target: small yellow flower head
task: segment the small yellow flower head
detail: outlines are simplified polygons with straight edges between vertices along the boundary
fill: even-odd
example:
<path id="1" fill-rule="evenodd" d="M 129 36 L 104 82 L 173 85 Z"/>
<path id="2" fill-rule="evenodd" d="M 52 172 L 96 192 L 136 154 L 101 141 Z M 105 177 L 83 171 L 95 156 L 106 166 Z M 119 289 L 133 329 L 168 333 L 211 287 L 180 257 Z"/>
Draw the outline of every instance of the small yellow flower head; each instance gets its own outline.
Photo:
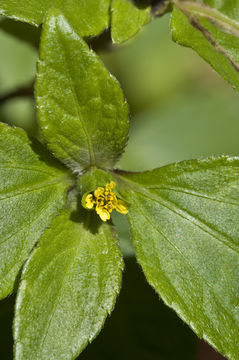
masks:
<path id="1" fill-rule="evenodd" d="M 127 204 L 123 201 L 118 199 L 116 195 L 112 190 L 115 188 L 116 184 L 112 181 L 108 184 L 106 184 L 105 188 L 99 187 L 91 193 L 88 194 L 85 199 L 85 204 L 86 208 L 91 209 L 95 208 L 96 213 L 100 216 L 101 220 L 105 222 L 110 219 L 110 214 L 114 209 L 122 214 L 128 214 L 128 208 Z"/>

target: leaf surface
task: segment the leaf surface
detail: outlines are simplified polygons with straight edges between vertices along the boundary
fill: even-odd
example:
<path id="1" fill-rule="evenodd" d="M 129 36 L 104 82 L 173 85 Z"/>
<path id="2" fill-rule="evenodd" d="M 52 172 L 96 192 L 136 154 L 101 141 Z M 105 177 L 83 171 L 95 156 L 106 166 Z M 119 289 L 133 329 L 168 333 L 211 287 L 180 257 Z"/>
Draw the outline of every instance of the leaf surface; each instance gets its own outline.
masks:
<path id="1" fill-rule="evenodd" d="M 115 43 L 122 43 L 126 41 L 135 35 L 144 25 L 150 21 L 151 17 L 151 9 L 149 6 L 141 8 L 137 7 L 131 0 L 113 0 L 111 8 L 112 15 L 111 32 L 112 41 Z"/>
<path id="2" fill-rule="evenodd" d="M 171 25 L 173 40 L 182 45 L 190 47 L 196 51 L 227 81 L 238 91 L 239 89 L 239 4 L 237 0 L 213 1 L 181 1 L 177 0 L 174 8 Z"/>
<path id="3" fill-rule="evenodd" d="M 123 276 L 122 288 L 114 310 L 101 333 L 93 343 L 79 356 L 79 360 L 105 360 L 107 351 L 107 359 L 122 360 L 132 360 L 132 358 L 140 360 L 195 360 L 197 353 L 198 338 L 179 318 L 174 311 L 173 311 L 160 301 L 155 291 L 147 283 L 143 274 L 136 261 L 135 256 L 125 259 L 125 270 Z"/>
<path id="4" fill-rule="evenodd" d="M 129 211 L 128 217 L 131 228 L 137 258 L 143 269 L 149 283 L 154 287 L 166 304 L 173 308 L 184 321 L 188 323 L 198 336 L 203 338 L 211 344 L 220 352 L 232 360 L 238 359 L 239 303 L 239 210 L 239 158 L 218 157 L 209 159 L 186 161 L 143 173 L 127 174 L 116 175 L 122 183 L 122 194 L 131 205 Z"/>
<path id="5" fill-rule="evenodd" d="M 119 84 L 115 78 L 107 71 L 97 56 L 80 37 L 76 34 L 63 16 L 57 11 L 53 10 L 47 19 L 43 32 L 42 38 L 40 59 L 36 84 L 36 93 L 40 126 L 49 147 L 56 157 L 77 172 L 92 165 L 96 165 L 100 167 L 112 167 L 123 151 L 127 141 L 129 125 L 128 118 L 128 107 Z"/>
<path id="6" fill-rule="evenodd" d="M 63 360 L 74 359 L 84 349 L 86 345 L 94 339 L 101 329 L 107 315 L 111 312 L 120 288 L 123 265 L 121 254 L 116 240 L 109 224 L 104 224 L 97 219 L 88 218 L 88 224 L 79 214 L 64 212 L 53 221 L 50 229 L 46 231 L 38 246 L 34 251 L 24 270 L 17 301 L 15 323 L 16 359 L 49 360 Z"/>
<path id="7" fill-rule="evenodd" d="M 0 298 L 7 296 L 13 289 L 15 279 L 22 266 L 31 250 L 53 218 L 64 205 L 66 197 L 66 191 L 70 184 L 65 169 L 42 153 L 41 157 L 48 162 L 48 164 L 41 160 L 37 154 L 33 151 L 29 140 L 24 131 L 16 128 L 12 128 L 4 124 L 0 124 L 0 202 L 1 206 L 0 221 Z"/>
<path id="8" fill-rule="evenodd" d="M 65 17 L 70 20 L 75 30 L 82 36 L 94 36 L 98 34 L 108 27 L 109 23 L 109 12 L 110 0 L 33 0 L 0 0 L 0 14 L 7 16 L 14 19 L 30 23 L 30 24 L 38 26 L 43 23 L 45 17 L 49 9 L 54 8 L 61 10 Z"/>

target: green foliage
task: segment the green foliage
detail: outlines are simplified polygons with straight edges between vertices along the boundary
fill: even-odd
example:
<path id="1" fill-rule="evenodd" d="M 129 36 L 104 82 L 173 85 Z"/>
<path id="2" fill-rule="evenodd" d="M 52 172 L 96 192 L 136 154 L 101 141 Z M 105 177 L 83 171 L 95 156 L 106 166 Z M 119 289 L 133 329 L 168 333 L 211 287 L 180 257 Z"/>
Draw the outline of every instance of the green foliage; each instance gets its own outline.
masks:
<path id="1" fill-rule="evenodd" d="M 77 185 L 78 191 L 81 196 L 83 196 L 88 193 L 93 191 L 99 186 L 103 187 L 106 185 L 105 184 L 109 183 L 114 180 L 113 179 L 112 175 L 109 173 L 97 168 L 92 167 L 84 174 L 77 179 Z"/>
<path id="2" fill-rule="evenodd" d="M 123 195 L 131 205 L 128 216 L 137 257 L 149 282 L 157 291 L 167 304 L 173 308 L 193 329 L 198 335 L 213 344 L 219 351 L 233 359 L 237 358 L 238 349 L 237 336 L 239 327 L 237 311 L 238 305 L 238 253 L 239 215 L 238 211 L 239 197 L 238 185 L 239 181 L 239 159 L 222 157 L 217 159 L 197 160 L 187 161 L 140 174 L 121 174 L 124 188 Z"/>
<path id="3" fill-rule="evenodd" d="M 80 355 L 79 360 L 90 360 L 94 359 L 103 360 L 108 359 L 123 360 L 132 360 L 132 358 L 143 360 L 189 360 L 196 359 L 197 345 L 198 345 L 197 338 L 194 334 L 177 316 L 175 312 L 170 309 L 160 300 L 155 292 L 147 283 L 142 272 L 136 262 L 135 258 L 131 257 L 126 259 L 125 264 L 126 269 L 123 275 L 123 285 L 113 313 L 106 323 L 102 332 L 92 344 Z"/>
<path id="4" fill-rule="evenodd" d="M 38 141 L 29 139 L 23 130 L 0 124 L 0 198 L 1 202 L 0 253 L 0 299 L 18 290 L 14 324 L 15 360 L 74 360 L 98 334 L 113 308 L 120 289 L 123 266 L 122 254 L 111 221 L 105 222 L 112 215 L 113 224 L 120 224 L 112 209 L 128 215 L 135 252 L 127 242 L 120 243 L 125 256 L 136 256 L 149 282 L 168 306 L 172 308 L 193 330 L 231 360 L 238 360 L 237 334 L 239 329 L 238 301 L 239 165 L 239 158 L 226 156 L 201 160 L 185 161 L 142 173 L 132 173 L 112 168 L 125 150 L 129 132 L 128 106 L 118 82 L 108 71 L 93 50 L 90 37 L 98 35 L 111 24 L 111 35 L 113 43 L 122 43 L 137 33 L 151 18 L 151 14 L 161 15 L 171 7 L 168 1 L 150 7 L 148 1 L 114 0 L 64 1 L 60 0 L 36 1 L 0 0 L 0 14 L 35 25 L 43 25 L 35 90 L 41 135 L 37 135 L 58 160 L 54 159 Z M 194 1 L 174 0 L 171 26 L 174 40 L 195 50 L 203 57 L 234 87 L 238 90 L 239 6 L 236 1 Z M 128 358 L 123 350 L 124 344 L 131 343 L 137 358 L 142 354 L 146 358 L 170 360 L 176 357 L 191 360 L 195 357 L 195 339 L 189 329 L 182 326 L 161 303 L 160 308 L 162 321 L 159 340 L 151 320 L 146 330 L 151 346 L 158 352 L 146 351 L 146 346 L 134 338 L 127 324 L 119 357 Z M 132 275 L 127 296 L 117 322 L 124 316 L 139 327 L 143 312 L 152 320 L 158 311 L 144 303 L 144 295 L 137 295 L 136 276 Z M 22 36 L 18 35 L 18 26 L 9 29 L 9 22 L 0 18 L 1 38 L 9 37 L 10 33 L 37 48 L 40 29 L 28 39 L 26 28 Z M 131 300 L 131 296 L 139 296 L 132 312 L 124 309 Z M 90 356 L 106 357 L 95 344 Z M 168 333 L 172 338 L 169 345 L 157 347 Z M 110 348 L 109 341 L 111 330 L 107 334 L 106 348 Z M 137 155 L 143 160 L 148 157 L 139 151 Z M 172 324 L 173 329 L 163 324 L 163 320 Z M 28 57 L 34 62 L 35 51 Z M 176 346 L 184 346 L 180 354 Z M 107 216 L 97 216 L 107 211 Z M 143 146 L 144 134 L 139 146 Z"/>
<path id="5" fill-rule="evenodd" d="M 110 0 L 87 0 L 87 2 L 83 0 L 29 0 L 0 0 L 0 14 L 5 15 L 11 18 L 29 23 L 38 26 L 43 23 L 43 21 L 49 9 L 54 8 L 61 10 L 65 17 L 70 20 L 74 29 L 82 36 L 93 36 L 98 34 L 108 27 L 109 21 L 109 10 Z"/>
<path id="6" fill-rule="evenodd" d="M 15 323 L 16 359 L 36 359 L 40 360 L 51 359 L 74 359 L 82 350 L 99 332 L 107 315 L 111 312 L 115 302 L 116 296 L 120 289 L 121 275 L 123 265 L 119 249 L 110 225 L 97 221 L 88 213 L 64 212 L 52 222 L 51 228 L 46 231 L 38 246 L 33 252 L 23 271 L 22 279 L 17 298 Z"/>
<path id="7" fill-rule="evenodd" d="M 26 135 L 22 130 L 11 128 L 4 124 L 0 124 L 0 189 L 1 211 L 1 224 L 0 233 L 1 237 L 0 248 L 0 261 L 1 265 L 0 270 L 0 298 L 7 296 L 13 289 L 15 280 L 22 266 L 37 240 L 38 241 L 45 229 L 63 206 L 66 198 L 66 191 L 69 186 L 69 180 L 65 170 L 56 162 L 42 154 L 42 161 L 34 151 Z"/>
<path id="8" fill-rule="evenodd" d="M 212 1 L 175 1 L 175 5 L 171 22 L 173 40 L 180 44 L 190 47 L 196 51 L 226 80 L 239 92 L 239 58 L 238 54 L 239 44 L 239 6 L 237 0 L 231 1 L 225 0 L 212 4 Z M 207 4 L 211 5 L 212 7 L 207 6 Z"/>
<path id="9" fill-rule="evenodd" d="M 44 136 L 52 153 L 78 173 L 89 166 L 112 167 L 123 151 L 128 138 L 128 107 L 117 80 L 108 72 L 94 52 L 90 50 L 85 42 L 76 34 L 63 16 L 57 11 L 53 10 L 46 20 L 42 37 L 40 57 L 36 86 L 39 122 Z"/>
<path id="10" fill-rule="evenodd" d="M 133 4 L 130 0 L 112 0 L 112 6 L 111 8 L 112 14 L 111 35 L 113 43 L 122 43 L 126 41 L 130 38 L 134 36 L 142 27 L 144 25 L 150 21 L 151 17 L 151 10 L 149 6 L 141 8 L 139 8 Z"/>

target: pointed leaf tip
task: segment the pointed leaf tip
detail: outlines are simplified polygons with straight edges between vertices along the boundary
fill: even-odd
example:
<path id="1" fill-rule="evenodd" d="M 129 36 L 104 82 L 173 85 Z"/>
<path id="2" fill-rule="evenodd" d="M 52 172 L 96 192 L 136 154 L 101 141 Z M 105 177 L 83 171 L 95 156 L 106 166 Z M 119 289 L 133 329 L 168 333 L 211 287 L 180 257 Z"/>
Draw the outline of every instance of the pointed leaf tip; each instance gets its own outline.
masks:
<path id="1" fill-rule="evenodd" d="M 51 151 L 57 157 L 76 172 L 80 172 L 87 167 L 92 166 L 111 168 L 121 155 L 127 142 L 129 126 L 128 115 L 128 107 L 119 84 L 115 78 L 107 71 L 97 56 L 77 34 L 62 14 L 53 9 L 48 16 L 44 26 L 41 44 L 40 58 L 36 83 L 36 96 L 38 108 L 39 123 L 43 134 Z"/>

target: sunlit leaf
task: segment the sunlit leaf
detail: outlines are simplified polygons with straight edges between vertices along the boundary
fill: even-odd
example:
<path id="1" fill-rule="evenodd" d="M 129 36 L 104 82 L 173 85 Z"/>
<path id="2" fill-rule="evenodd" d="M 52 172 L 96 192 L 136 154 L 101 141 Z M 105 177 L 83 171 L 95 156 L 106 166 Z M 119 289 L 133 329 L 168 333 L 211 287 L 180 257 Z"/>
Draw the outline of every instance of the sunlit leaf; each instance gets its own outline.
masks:
<path id="1" fill-rule="evenodd" d="M 113 0 L 111 8 L 112 16 L 111 31 L 112 41 L 115 43 L 122 43 L 126 41 L 135 35 L 144 25 L 150 21 L 151 17 L 151 8 L 148 6 L 139 7 L 130 0 Z"/>
<path id="2" fill-rule="evenodd" d="M 40 127 L 49 147 L 53 154 L 78 173 L 91 165 L 96 165 L 100 167 L 112 167 L 123 151 L 128 138 L 128 107 L 119 84 L 115 78 L 108 72 L 97 56 L 80 37 L 76 34 L 63 16 L 57 11 L 53 10 L 46 20 L 42 37 L 40 59 L 36 84 L 36 94 Z"/>
<path id="3" fill-rule="evenodd" d="M 36 242 L 58 212 L 64 205 L 66 196 L 66 192 L 69 187 L 71 182 L 64 168 L 42 152 L 40 144 L 37 151 L 40 151 L 39 155 L 35 153 L 27 136 L 24 131 L 16 128 L 11 128 L 5 124 L 0 124 L 0 201 L 1 205 L 0 222 L 0 298 L 7 296 L 13 289 L 16 277 L 22 266 Z"/>
<path id="4" fill-rule="evenodd" d="M 181 318 L 190 325 L 197 335 L 210 343 L 221 353 L 234 360 L 238 359 L 239 303 L 239 210 L 239 158 L 218 157 L 214 159 L 196 160 L 181 162 L 143 173 L 116 173 L 117 178 L 122 184 L 122 194 L 131 204 L 128 217 L 131 228 L 137 258 L 143 269 L 148 281 L 157 291 L 163 300 L 178 313 Z"/>
<path id="5" fill-rule="evenodd" d="M 120 288 L 123 265 L 120 251 L 110 225 L 102 223 L 98 218 L 86 217 L 90 214 L 83 215 L 65 212 L 53 221 L 50 229 L 46 231 L 39 244 L 32 254 L 24 270 L 17 301 L 15 322 L 16 360 L 30 359 L 35 360 L 63 360 L 74 359 L 84 349 L 86 345 L 94 339 L 101 329 L 107 315 L 111 312 Z"/>
<path id="6" fill-rule="evenodd" d="M 226 80 L 238 91 L 239 89 L 239 4 L 237 0 L 207 1 L 187 1 L 177 0 L 175 5 L 171 22 L 172 35 L 174 41 L 185 46 L 190 47 L 196 51 Z"/>
<path id="7" fill-rule="evenodd" d="M 0 0 L 0 14 L 5 15 L 11 18 L 30 23 L 30 24 L 38 26 L 43 23 L 43 21 L 49 9 L 54 8 L 61 10 L 66 18 L 71 21 L 73 28 L 82 36 L 93 36 L 98 34 L 108 27 L 109 23 L 109 12 L 110 0 L 66 0 L 21 0 Z"/>

